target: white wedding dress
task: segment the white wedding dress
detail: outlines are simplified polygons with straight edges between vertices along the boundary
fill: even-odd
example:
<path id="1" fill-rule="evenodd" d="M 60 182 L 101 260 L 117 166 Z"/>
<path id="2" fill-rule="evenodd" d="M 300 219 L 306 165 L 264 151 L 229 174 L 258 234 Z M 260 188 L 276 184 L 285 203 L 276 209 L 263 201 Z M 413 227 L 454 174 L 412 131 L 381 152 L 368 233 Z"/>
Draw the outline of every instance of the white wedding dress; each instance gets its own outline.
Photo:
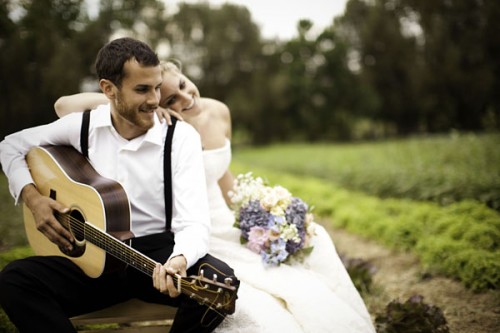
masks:
<path id="1" fill-rule="evenodd" d="M 222 148 L 204 151 L 204 162 L 207 181 L 212 227 L 210 253 L 230 265 L 241 282 L 236 303 L 236 312 L 228 317 L 217 329 L 217 333 L 262 333 L 266 332 L 279 333 L 283 332 L 292 333 L 304 332 L 313 333 L 375 333 L 370 316 L 363 301 L 351 280 L 336 251 L 330 236 L 322 226 L 316 225 L 316 234 L 313 238 L 314 249 L 303 263 L 290 265 L 284 263 L 278 267 L 264 267 L 260 256 L 240 244 L 240 231 L 233 226 L 234 218 L 232 211 L 227 207 L 217 182 L 230 165 L 231 159 L 230 141 Z"/>

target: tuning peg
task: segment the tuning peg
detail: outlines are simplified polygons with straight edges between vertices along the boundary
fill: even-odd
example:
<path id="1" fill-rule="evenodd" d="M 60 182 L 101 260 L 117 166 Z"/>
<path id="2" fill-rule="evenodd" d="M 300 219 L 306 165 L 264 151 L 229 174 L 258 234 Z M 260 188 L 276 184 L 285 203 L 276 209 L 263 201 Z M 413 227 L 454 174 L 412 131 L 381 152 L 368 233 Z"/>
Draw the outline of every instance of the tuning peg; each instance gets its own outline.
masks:
<path id="1" fill-rule="evenodd" d="M 229 286 L 232 284 L 232 278 L 229 277 L 224 279 L 224 283 Z"/>
<path id="2" fill-rule="evenodd" d="M 212 277 L 214 283 L 217 282 L 217 274 L 214 273 L 213 275 L 213 279 Z"/>

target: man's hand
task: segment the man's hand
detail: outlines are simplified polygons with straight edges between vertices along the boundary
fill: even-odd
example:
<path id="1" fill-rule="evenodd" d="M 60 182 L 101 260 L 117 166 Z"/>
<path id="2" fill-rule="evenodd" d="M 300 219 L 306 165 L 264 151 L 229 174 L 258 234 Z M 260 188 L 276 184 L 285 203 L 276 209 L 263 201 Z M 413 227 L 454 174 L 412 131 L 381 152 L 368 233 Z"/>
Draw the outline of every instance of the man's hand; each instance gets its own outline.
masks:
<path id="1" fill-rule="evenodd" d="M 179 275 L 185 278 L 186 274 L 186 269 L 187 263 L 185 258 L 182 254 L 171 258 L 164 265 L 158 264 L 155 268 L 153 274 L 153 283 L 154 287 L 162 293 L 168 295 L 173 298 L 179 296 L 180 292 L 178 291 L 176 286 L 171 275 Z"/>
<path id="2" fill-rule="evenodd" d="M 57 211 L 61 213 L 66 213 L 70 210 L 60 203 L 46 196 L 41 195 L 33 184 L 29 184 L 22 189 L 21 196 L 24 202 L 33 214 L 37 230 L 41 232 L 51 241 L 60 247 L 69 251 L 72 250 L 72 243 L 75 239 L 70 232 L 60 224 L 54 215 L 54 211 Z"/>

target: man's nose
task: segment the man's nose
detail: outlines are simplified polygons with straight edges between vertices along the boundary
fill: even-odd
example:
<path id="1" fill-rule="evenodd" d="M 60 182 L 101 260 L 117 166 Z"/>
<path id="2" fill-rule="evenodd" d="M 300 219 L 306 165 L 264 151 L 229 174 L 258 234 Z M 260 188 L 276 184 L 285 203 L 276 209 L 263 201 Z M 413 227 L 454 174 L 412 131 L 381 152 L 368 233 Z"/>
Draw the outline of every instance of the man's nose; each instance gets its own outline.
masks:
<path id="1" fill-rule="evenodd" d="M 147 102 L 149 105 L 153 105 L 157 107 L 158 107 L 160 100 L 160 92 L 155 90 L 149 93 L 147 98 Z"/>

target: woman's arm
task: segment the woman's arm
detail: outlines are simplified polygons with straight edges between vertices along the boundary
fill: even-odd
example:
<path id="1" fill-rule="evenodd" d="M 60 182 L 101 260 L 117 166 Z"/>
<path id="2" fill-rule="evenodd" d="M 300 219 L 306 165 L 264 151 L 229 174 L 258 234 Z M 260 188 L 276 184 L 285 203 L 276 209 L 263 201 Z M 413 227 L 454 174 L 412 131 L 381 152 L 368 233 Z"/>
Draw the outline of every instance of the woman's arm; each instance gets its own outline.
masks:
<path id="1" fill-rule="evenodd" d="M 56 113 L 58 117 L 62 117 L 70 113 L 77 112 L 82 112 L 88 109 L 93 109 L 100 105 L 109 103 L 108 99 L 103 93 L 85 92 L 61 97 L 55 102 L 54 107 Z M 159 107 L 155 111 L 160 121 L 166 120 L 169 125 L 171 125 L 171 117 L 173 116 L 179 120 L 183 120 L 182 116 L 178 113 L 170 109 L 164 109 Z"/>
<path id="2" fill-rule="evenodd" d="M 223 176 L 219 179 L 218 184 L 220 188 L 227 205 L 230 207 L 232 206 L 231 200 L 228 194 L 229 191 L 233 190 L 234 184 L 234 177 L 230 171 L 231 170 L 226 170 Z M 232 127 L 231 116 L 229 108 L 223 103 L 219 101 L 218 107 L 220 118 L 223 124 L 224 132 L 225 137 L 231 142 L 232 134 Z"/>
<path id="3" fill-rule="evenodd" d="M 219 179 L 218 184 L 220 188 L 227 205 L 228 205 L 230 208 L 232 204 L 229 196 L 228 195 L 228 191 L 233 190 L 234 182 L 234 177 L 231 172 L 228 169 L 223 176 Z"/>
<path id="4" fill-rule="evenodd" d="M 88 109 L 93 109 L 99 105 L 106 104 L 110 102 L 105 95 L 101 93 L 86 92 L 72 95 L 62 96 L 55 102 L 54 107 L 56 114 L 61 117 L 74 112 L 82 112 Z"/>

